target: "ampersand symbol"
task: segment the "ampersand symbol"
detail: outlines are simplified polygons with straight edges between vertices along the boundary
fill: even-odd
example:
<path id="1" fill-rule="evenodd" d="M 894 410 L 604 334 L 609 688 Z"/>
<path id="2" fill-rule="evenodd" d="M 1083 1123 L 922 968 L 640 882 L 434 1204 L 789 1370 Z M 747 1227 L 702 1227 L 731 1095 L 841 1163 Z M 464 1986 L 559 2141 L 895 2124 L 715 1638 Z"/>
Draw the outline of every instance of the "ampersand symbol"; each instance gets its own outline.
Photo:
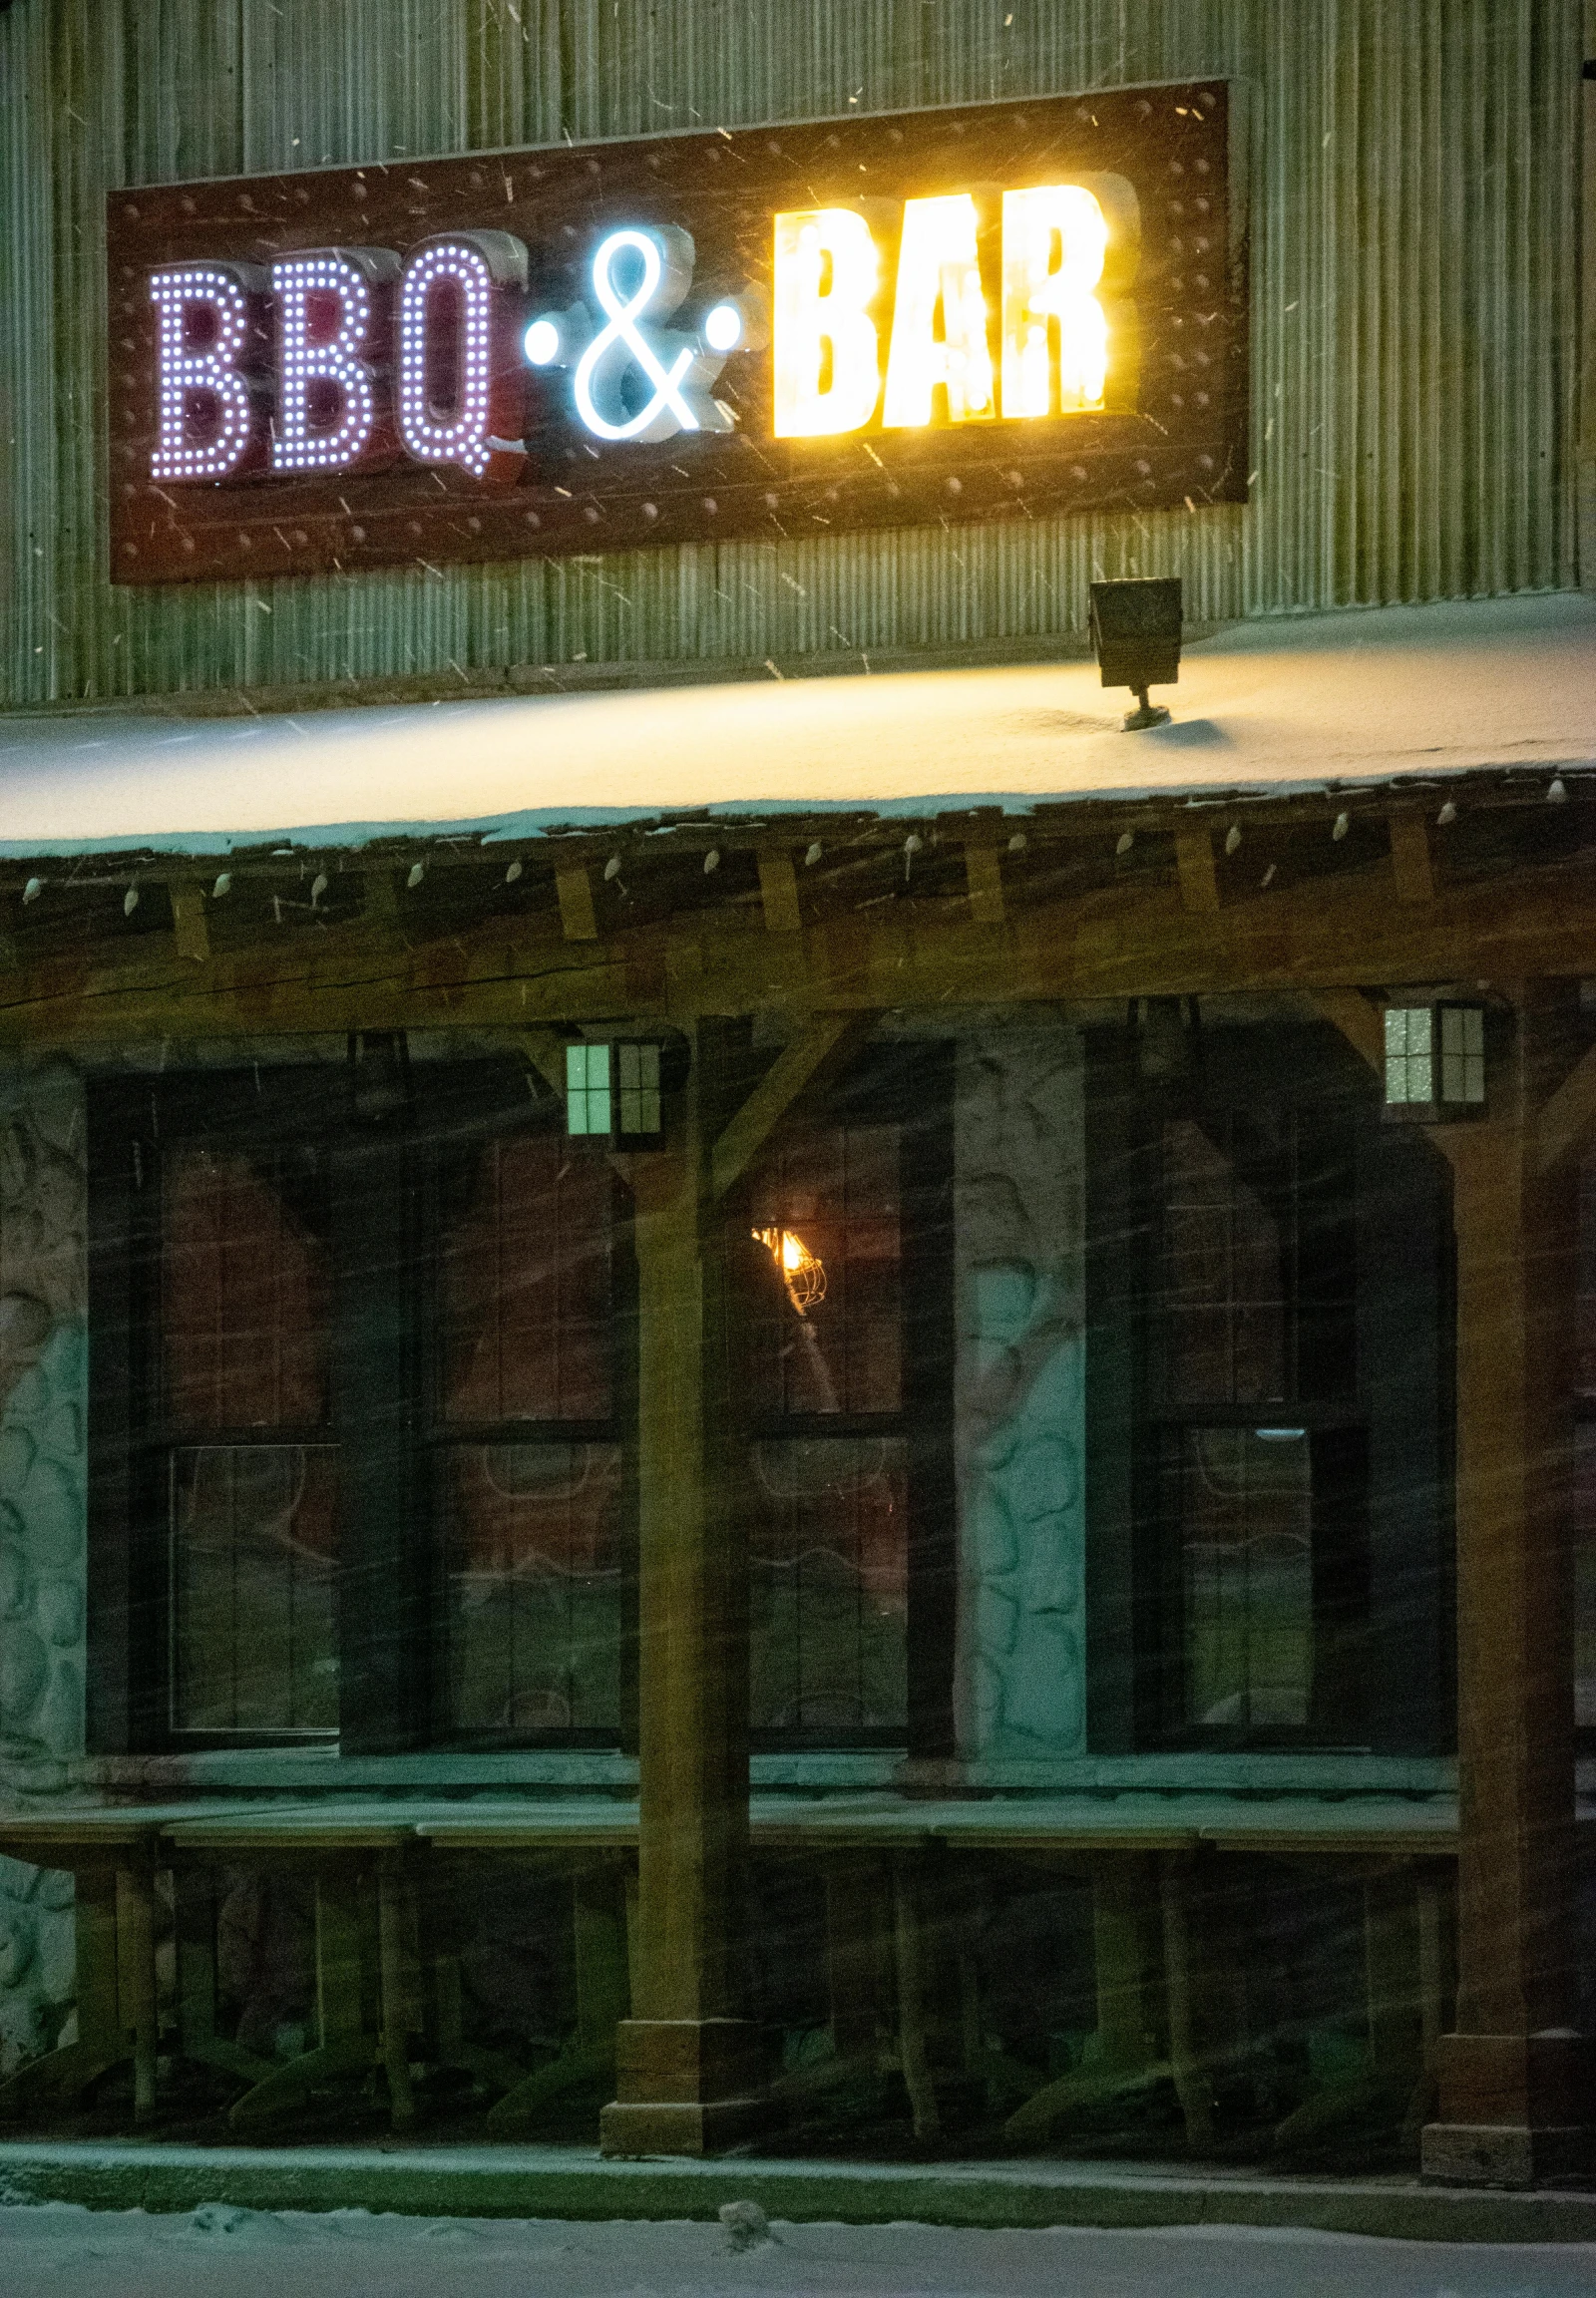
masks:
<path id="1" fill-rule="evenodd" d="M 685 262 L 661 232 L 628 227 L 610 233 L 596 251 L 592 273 L 593 290 L 608 321 L 592 337 L 577 366 L 572 385 L 580 418 L 596 436 L 608 440 L 660 439 L 702 427 L 685 391 L 699 358 L 693 340 L 640 325 L 644 312 L 667 318 L 678 306 L 691 280 L 692 250 L 687 242 Z M 621 394 L 622 380 L 635 368 L 653 385 L 653 395 L 639 411 L 628 414 Z M 629 296 L 616 287 L 615 263 L 624 252 L 641 260 L 641 275 Z M 655 345 L 675 354 L 666 368 Z"/>

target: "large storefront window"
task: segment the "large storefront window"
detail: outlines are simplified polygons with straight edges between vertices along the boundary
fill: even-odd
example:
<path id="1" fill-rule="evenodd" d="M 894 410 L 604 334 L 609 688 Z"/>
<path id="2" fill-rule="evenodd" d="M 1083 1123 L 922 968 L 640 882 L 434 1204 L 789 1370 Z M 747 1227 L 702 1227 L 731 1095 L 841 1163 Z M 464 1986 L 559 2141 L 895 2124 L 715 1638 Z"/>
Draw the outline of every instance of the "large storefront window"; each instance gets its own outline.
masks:
<path id="1" fill-rule="evenodd" d="M 177 1733 L 316 1732 L 337 1728 L 337 1694 L 334 1616 L 338 1451 L 330 1430 L 328 1365 L 330 1310 L 325 1163 L 308 1150 L 296 1156 L 198 1146 L 176 1149 L 163 1163 L 160 1197 L 160 1480 L 167 1500 L 171 1602 L 170 1724 Z"/>
<path id="2" fill-rule="evenodd" d="M 1088 1059 L 1087 1545 L 1094 1737 L 1100 1746 L 1256 1745 L 1442 1749 L 1451 1741 L 1449 1174 L 1422 1128 L 1386 1124 L 1371 1074 L 1333 1031 L 1250 1016 L 1231 1025 L 1188 1017 L 1154 1038 L 1134 1011 L 1123 1028 L 1094 1035 Z"/>
<path id="3" fill-rule="evenodd" d="M 1185 1731 L 1299 1735 L 1317 1727 L 1356 1735 L 1337 1650 L 1360 1612 L 1362 1514 L 1355 1331 L 1354 1178 L 1350 1135 L 1325 1112 L 1220 1109 L 1166 1119 L 1161 1132 L 1162 1233 L 1151 1332 L 1157 1393 L 1159 1502 L 1179 1619 L 1178 1654 L 1171 1650 L 1171 1724 Z"/>
<path id="4" fill-rule="evenodd" d="M 275 1740 L 336 1733 L 353 1746 L 520 1740 L 614 1741 L 621 1727 L 631 1497 L 621 1428 L 612 1174 L 605 1158 L 578 1155 L 508 1063 L 395 1075 L 397 1098 L 372 1116 L 337 1063 L 320 1067 L 167 1076 L 154 1089 L 107 1086 L 92 1101 L 101 1173 L 94 1252 L 97 1572 L 107 1587 L 121 1570 L 128 1595 L 92 1606 L 107 1678 L 126 1681 L 122 1733 L 134 1745 Z"/>
<path id="5" fill-rule="evenodd" d="M 613 1427 L 611 1177 L 604 1160 L 574 1154 L 564 1136 L 546 1132 L 496 1138 L 442 1161 L 436 1448 L 446 1525 L 448 1718 L 460 1730 L 614 1731 L 619 1727 L 623 1474 Z"/>

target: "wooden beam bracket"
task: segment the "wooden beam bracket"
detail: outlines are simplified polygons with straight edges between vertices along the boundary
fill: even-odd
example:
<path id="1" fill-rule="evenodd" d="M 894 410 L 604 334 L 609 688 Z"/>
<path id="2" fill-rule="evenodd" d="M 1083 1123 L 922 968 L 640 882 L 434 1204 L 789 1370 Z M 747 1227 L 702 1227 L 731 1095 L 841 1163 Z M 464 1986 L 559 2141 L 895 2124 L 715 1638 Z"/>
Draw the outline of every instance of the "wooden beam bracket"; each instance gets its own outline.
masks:
<path id="1" fill-rule="evenodd" d="M 788 1044 L 714 1143 L 710 1161 L 712 1194 L 716 1200 L 723 1198 L 744 1173 L 798 1094 L 815 1080 L 823 1068 L 840 1064 L 874 1023 L 874 1014 L 825 1013 L 812 1016 L 798 1037 Z"/>

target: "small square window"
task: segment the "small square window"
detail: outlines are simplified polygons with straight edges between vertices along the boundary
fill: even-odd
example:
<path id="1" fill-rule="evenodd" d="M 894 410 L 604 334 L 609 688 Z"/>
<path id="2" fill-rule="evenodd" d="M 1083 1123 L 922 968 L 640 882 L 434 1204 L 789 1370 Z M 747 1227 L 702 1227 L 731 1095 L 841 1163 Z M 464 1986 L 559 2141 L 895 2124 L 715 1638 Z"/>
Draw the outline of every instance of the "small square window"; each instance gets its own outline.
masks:
<path id="1" fill-rule="evenodd" d="M 660 1090 L 660 1049 L 656 1043 L 623 1043 L 617 1047 L 620 1129 L 621 1136 L 657 1136 L 661 1129 Z"/>
<path id="2" fill-rule="evenodd" d="M 1440 1099 L 1447 1104 L 1480 1105 L 1484 1100 L 1484 1015 L 1481 1007 L 1442 1007 L 1440 1011 L 1441 1085 Z"/>
<path id="3" fill-rule="evenodd" d="M 1388 1106 L 1430 1105 L 1433 1101 L 1433 1019 L 1431 1007 L 1388 1007 L 1385 1017 L 1386 1098 Z"/>
<path id="4" fill-rule="evenodd" d="M 1444 1003 L 1431 1006 L 1394 1005 L 1386 1009 L 1384 1046 L 1387 1108 L 1425 1117 L 1483 1110 L 1486 1098 L 1485 1069 L 1485 1014 L 1482 1006 Z"/>
<path id="5" fill-rule="evenodd" d="M 567 1049 L 567 1093 L 568 1133 L 572 1136 L 609 1136 L 611 1126 L 610 1049 L 607 1044 L 571 1044 Z"/>

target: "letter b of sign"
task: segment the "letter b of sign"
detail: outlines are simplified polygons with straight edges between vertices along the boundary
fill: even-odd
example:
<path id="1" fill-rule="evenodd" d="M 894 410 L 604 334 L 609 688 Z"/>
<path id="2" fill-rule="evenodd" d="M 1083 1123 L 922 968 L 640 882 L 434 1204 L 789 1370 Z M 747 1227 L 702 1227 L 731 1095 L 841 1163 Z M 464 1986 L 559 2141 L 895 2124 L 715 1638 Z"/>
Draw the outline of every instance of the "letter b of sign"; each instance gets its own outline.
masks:
<path id="1" fill-rule="evenodd" d="M 401 270 L 398 257 L 387 249 L 360 247 L 300 252 L 272 263 L 271 282 L 277 310 L 279 386 L 272 428 L 271 467 L 279 472 L 372 469 L 394 461 L 400 451 L 393 431 L 387 386 L 392 314 L 392 283 Z"/>
<path id="2" fill-rule="evenodd" d="M 255 265 L 227 262 L 166 266 L 150 275 L 150 296 L 156 312 L 157 388 L 157 444 L 151 460 L 151 476 L 159 482 L 216 481 L 258 466 L 265 454 L 264 425 L 257 420 L 256 400 L 265 388 L 259 369 L 266 350 L 266 273 Z"/>

